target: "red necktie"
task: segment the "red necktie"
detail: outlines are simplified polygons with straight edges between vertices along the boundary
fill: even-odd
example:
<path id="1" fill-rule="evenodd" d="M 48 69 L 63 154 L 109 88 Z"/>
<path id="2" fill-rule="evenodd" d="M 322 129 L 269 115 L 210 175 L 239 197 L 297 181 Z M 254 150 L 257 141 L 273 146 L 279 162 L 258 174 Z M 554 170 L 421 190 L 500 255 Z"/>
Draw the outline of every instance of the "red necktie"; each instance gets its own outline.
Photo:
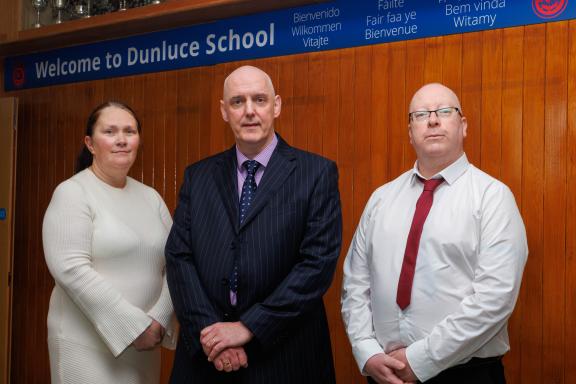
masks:
<path id="1" fill-rule="evenodd" d="M 416 204 L 416 208 L 408 237 L 398 285 L 397 296 L 396 302 L 403 311 L 410 303 L 412 286 L 414 275 L 417 256 L 420 240 L 424 224 L 431 208 L 433 201 L 433 191 L 445 180 L 441 179 L 432 179 L 424 181 L 424 188 Z"/>

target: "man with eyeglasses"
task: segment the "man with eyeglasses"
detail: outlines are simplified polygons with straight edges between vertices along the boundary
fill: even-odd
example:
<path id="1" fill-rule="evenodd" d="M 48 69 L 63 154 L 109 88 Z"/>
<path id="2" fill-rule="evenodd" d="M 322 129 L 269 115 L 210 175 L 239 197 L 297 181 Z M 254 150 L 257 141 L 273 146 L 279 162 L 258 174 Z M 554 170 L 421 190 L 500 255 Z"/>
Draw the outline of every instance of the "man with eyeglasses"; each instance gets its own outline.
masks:
<path id="1" fill-rule="evenodd" d="M 501 358 L 509 349 L 507 322 L 515 305 L 528 252 L 525 229 L 513 195 L 507 186 L 470 164 L 464 152 L 463 143 L 467 129 L 467 121 L 455 92 L 444 86 L 436 83 L 423 86 L 414 95 L 409 107 L 408 135 L 418 158 L 413 168 L 375 191 L 367 203 L 345 260 L 342 300 L 342 314 L 357 364 L 370 383 L 456 383 L 477 384 L 506 383 Z"/>

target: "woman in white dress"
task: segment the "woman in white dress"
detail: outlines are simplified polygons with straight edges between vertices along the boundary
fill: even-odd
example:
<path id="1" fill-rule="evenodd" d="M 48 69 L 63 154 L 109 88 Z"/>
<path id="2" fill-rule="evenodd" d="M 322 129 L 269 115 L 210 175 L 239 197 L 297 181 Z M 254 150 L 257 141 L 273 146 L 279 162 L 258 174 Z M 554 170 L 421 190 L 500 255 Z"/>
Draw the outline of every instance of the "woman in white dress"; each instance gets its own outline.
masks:
<path id="1" fill-rule="evenodd" d="M 172 325 L 174 316 L 165 276 L 164 246 L 172 223 L 170 214 L 163 200 L 155 190 L 127 176 L 129 170 L 136 158 L 140 140 L 140 125 L 133 111 L 126 105 L 116 102 L 107 102 L 96 108 L 88 119 L 84 149 L 78 160 L 77 173 L 57 187 L 45 215 L 43 225 L 43 242 L 46 261 L 55 283 L 50 302 L 48 317 L 48 342 L 52 383 L 91 384 L 158 384 L 160 374 L 160 344 L 173 349 L 176 339 Z"/>

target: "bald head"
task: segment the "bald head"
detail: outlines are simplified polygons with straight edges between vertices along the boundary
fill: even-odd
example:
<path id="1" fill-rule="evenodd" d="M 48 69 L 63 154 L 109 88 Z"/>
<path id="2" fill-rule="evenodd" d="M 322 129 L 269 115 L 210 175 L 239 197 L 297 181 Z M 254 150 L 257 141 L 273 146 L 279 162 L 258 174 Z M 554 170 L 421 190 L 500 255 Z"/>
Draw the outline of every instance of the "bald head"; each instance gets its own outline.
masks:
<path id="1" fill-rule="evenodd" d="M 449 88 L 439 83 L 431 83 L 425 85 L 418 90 L 417 90 L 412 99 L 409 106 L 409 112 L 413 112 L 419 110 L 430 110 L 433 105 L 436 109 L 445 106 L 451 106 L 456 107 L 461 111 L 461 107 L 460 102 L 456 94 Z"/>
<path id="2" fill-rule="evenodd" d="M 410 141 L 416 151 L 419 171 L 426 178 L 431 177 L 447 167 L 461 157 L 464 152 L 463 143 L 467 133 L 467 119 L 461 113 L 461 106 L 457 96 L 450 88 L 438 83 L 432 83 L 424 86 L 415 93 L 410 104 L 409 112 L 424 111 L 433 112 L 423 119 L 409 118 L 408 130 Z"/>
<path id="3" fill-rule="evenodd" d="M 242 66 L 231 73 L 225 80 L 223 90 L 223 97 L 220 103 L 223 120 L 228 122 L 236 138 L 237 147 L 245 156 L 252 158 L 262 151 L 266 146 L 272 142 L 275 136 L 274 129 L 274 120 L 280 115 L 281 107 L 281 96 L 276 95 L 270 77 L 261 69 L 251 66 Z"/>
<path id="4" fill-rule="evenodd" d="M 273 96 L 275 96 L 275 90 L 270 76 L 262 70 L 253 66 L 247 65 L 238 68 L 228 75 L 224 82 L 223 91 L 223 100 L 230 98 L 230 89 L 235 88 L 239 84 L 247 82 L 253 82 L 264 81 L 268 92 Z"/>

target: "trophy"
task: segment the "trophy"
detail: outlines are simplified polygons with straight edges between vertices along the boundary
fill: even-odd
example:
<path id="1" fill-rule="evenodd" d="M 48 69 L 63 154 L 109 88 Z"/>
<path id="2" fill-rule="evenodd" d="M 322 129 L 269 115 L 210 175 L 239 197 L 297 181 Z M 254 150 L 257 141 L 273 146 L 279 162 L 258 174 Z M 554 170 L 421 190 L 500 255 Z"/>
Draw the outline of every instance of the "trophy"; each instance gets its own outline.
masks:
<path id="1" fill-rule="evenodd" d="M 40 21 L 40 15 L 41 11 L 43 11 L 47 5 L 47 0 L 31 0 L 31 4 L 32 6 L 36 11 L 36 22 L 34 25 L 35 28 L 40 28 L 42 25 Z"/>
<path id="2" fill-rule="evenodd" d="M 62 23 L 62 11 L 66 9 L 68 1 L 69 0 L 52 0 L 52 8 L 57 12 L 57 16 L 55 21 L 56 25 Z"/>
<path id="3" fill-rule="evenodd" d="M 74 7 L 74 12 L 78 17 L 83 18 L 89 18 L 91 15 L 91 0 L 85 0 L 83 1 L 79 1 Z"/>
<path id="4" fill-rule="evenodd" d="M 123 11 L 127 10 L 127 1 L 125 0 L 119 0 L 118 7 L 118 11 Z"/>

